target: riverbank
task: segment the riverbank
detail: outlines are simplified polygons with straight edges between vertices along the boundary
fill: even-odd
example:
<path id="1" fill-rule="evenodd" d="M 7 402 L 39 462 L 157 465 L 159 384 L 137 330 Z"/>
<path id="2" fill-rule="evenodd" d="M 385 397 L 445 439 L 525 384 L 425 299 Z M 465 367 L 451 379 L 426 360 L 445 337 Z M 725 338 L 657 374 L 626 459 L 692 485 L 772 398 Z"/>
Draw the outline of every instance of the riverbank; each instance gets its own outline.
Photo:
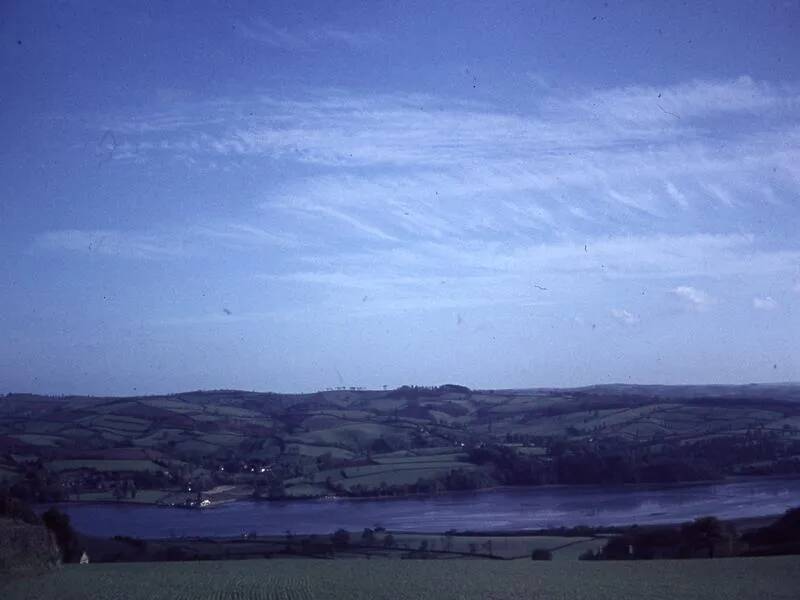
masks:
<path id="1" fill-rule="evenodd" d="M 100 497 L 90 494 L 82 494 L 84 498 L 70 499 L 52 504 L 153 506 L 167 508 L 183 508 L 207 510 L 237 502 L 254 502 L 275 503 L 298 502 L 338 501 L 367 502 L 388 501 L 445 496 L 472 495 L 478 493 L 528 490 L 589 489 L 603 487 L 634 490 L 684 488 L 695 486 L 721 485 L 754 481 L 787 480 L 796 479 L 800 481 L 800 476 L 774 475 L 753 476 L 748 474 L 717 479 L 658 483 L 622 483 L 611 486 L 556 484 L 546 484 L 535 486 L 491 486 L 469 490 L 453 490 L 430 493 L 410 493 L 391 495 L 339 495 L 333 494 L 271 498 L 265 497 L 253 498 L 253 488 L 246 486 L 220 486 L 199 494 L 209 502 L 189 505 L 180 502 L 168 501 L 192 496 L 192 492 L 183 492 L 175 490 L 145 490 L 144 493 L 153 495 L 135 499 L 124 498 L 116 499 L 110 493 Z"/>
<path id="2" fill-rule="evenodd" d="M 800 478 L 785 479 L 768 478 L 730 481 L 722 483 L 655 486 L 562 486 L 500 489 L 403 498 L 396 498 L 392 502 L 364 499 L 281 501 L 240 501 L 218 506 L 211 510 L 167 510 L 155 506 L 65 503 L 59 505 L 71 518 L 77 530 L 100 537 L 123 535 L 146 539 L 205 536 L 216 537 L 239 536 L 243 533 L 278 534 L 290 530 L 299 533 L 329 532 L 339 527 L 354 531 L 377 526 L 400 532 L 439 532 L 453 529 L 461 531 L 526 531 L 583 525 L 595 527 L 675 523 L 707 515 L 716 515 L 725 519 L 754 518 L 779 514 L 795 504 L 800 496 Z"/>

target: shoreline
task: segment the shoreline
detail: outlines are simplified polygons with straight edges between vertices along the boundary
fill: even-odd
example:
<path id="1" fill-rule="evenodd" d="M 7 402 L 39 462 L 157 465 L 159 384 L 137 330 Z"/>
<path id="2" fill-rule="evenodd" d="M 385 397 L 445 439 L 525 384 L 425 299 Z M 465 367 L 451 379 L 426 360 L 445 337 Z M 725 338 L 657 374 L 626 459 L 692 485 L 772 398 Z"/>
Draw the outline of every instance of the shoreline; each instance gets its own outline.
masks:
<path id="1" fill-rule="evenodd" d="M 619 535 L 619 530 L 627 530 L 634 527 L 642 529 L 673 528 L 683 525 L 689 521 L 673 521 L 663 523 L 642 525 L 635 523 L 610 526 L 585 526 L 526 529 L 513 528 L 498 530 L 472 530 L 468 529 L 435 531 L 393 530 L 386 528 L 386 532 L 396 536 L 433 537 L 451 536 L 455 537 L 504 538 L 534 537 L 597 538 Z M 285 534 L 277 533 L 273 534 L 260 534 L 253 536 L 217 535 L 204 535 L 144 538 L 138 538 L 134 536 L 117 536 L 105 537 L 83 534 L 87 538 L 100 539 L 113 539 L 117 537 L 129 537 L 147 542 L 166 543 L 178 540 L 184 542 L 196 542 L 209 541 L 217 543 L 238 542 L 246 541 L 251 542 L 285 540 Z M 732 524 L 738 528 L 745 524 L 744 530 L 765 526 L 781 517 L 782 513 L 748 517 L 741 517 L 730 519 L 719 519 L 724 522 Z M 324 537 L 331 535 L 332 531 L 317 531 L 292 534 L 299 538 L 318 536 Z M 580 527 L 585 527 L 591 531 L 580 533 L 576 531 Z M 352 529 L 349 533 L 357 533 L 361 530 Z"/>
<path id="2" fill-rule="evenodd" d="M 192 507 L 125 500 L 65 500 L 57 502 L 34 504 L 34 508 L 64 505 L 79 506 L 118 506 L 145 507 L 199 511 L 206 511 L 228 505 L 245 502 L 260 503 L 284 503 L 335 502 L 341 501 L 364 502 L 438 498 L 444 496 L 459 496 L 495 492 L 512 491 L 561 490 L 565 489 L 584 490 L 603 488 L 608 489 L 618 488 L 627 489 L 659 489 L 686 488 L 707 485 L 723 485 L 754 481 L 785 480 L 800 480 L 800 474 L 779 474 L 777 475 L 741 475 L 727 476 L 720 479 L 673 482 L 622 483 L 608 484 L 551 484 L 518 486 L 510 485 L 493 486 L 468 490 L 448 490 L 437 493 L 411 493 L 398 495 L 370 496 L 338 496 L 333 494 L 324 496 L 305 496 L 274 498 L 254 498 L 246 496 L 215 501 L 205 507 Z M 168 492 L 164 495 L 172 494 L 177 492 Z"/>
<path id="3" fill-rule="evenodd" d="M 427 496 L 396 503 L 363 503 L 253 501 L 236 505 L 232 499 L 217 506 L 225 509 L 219 512 L 199 510 L 161 511 L 162 506 L 125 502 L 77 502 L 35 506 L 40 515 L 49 506 L 56 506 L 72 517 L 76 529 L 84 535 L 103 538 L 126 536 L 142 539 L 244 539 L 251 533 L 274 536 L 290 528 L 298 534 L 328 533 L 338 528 L 354 531 L 379 524 L 394 533 L 443 534 L 450 532 L 461 535 L 498 536 L 542 535 L 545 530 L 554 535 L 590 535 L 615 532 L 634 525 L 641 527 L 665 527 L 688 522 L 703 516 L 712 516 L 747 528 L 773 520 L 797 504 L 796 497 L 800 478 L 770 477 L 729 478 L 725 489 L 719 482 L 648 485 L 643 487 L 617 486 L 613 492 L 606 486 L 580 486 L 549 486 L 549 490 L 511 487 L 463 493 L 452 493 L 445 497 Z M 731 493 L 752 499 L 746 504 L 730 502 Z M 425 516 L 429 510 L 443 518 Z M 603 510 L 605 499 L 609 501 L 608 510 Z M 569 508 L 571 502 L 577 502 L 576 508 Z"/>

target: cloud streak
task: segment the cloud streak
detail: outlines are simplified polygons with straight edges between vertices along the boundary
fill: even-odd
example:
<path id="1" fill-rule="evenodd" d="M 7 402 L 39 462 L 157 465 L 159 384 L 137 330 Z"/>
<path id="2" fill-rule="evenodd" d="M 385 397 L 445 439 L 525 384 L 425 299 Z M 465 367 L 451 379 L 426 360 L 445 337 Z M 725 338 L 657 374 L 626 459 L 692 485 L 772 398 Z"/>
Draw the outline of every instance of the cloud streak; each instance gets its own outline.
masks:
<path id="1" fill-rule="evenodd" d="M 146 160 L 175 158 L 192 171 L 205 163 L 242 164 L 283 173 L 261 189 L 258 218 L 133 232 L 72 230 L 43 233 L 37 246 L 152 260 L 201 255 L 208 244 L 238 250 L 259 247 L 292 248 L 292 265 L 259 276 L 278 286 L 311 286 L 324 290 L 330 306 L 368 295 L 372 311 L 438 306 L 533 305 L 545 301 L 533 282 L 548 288 L 548 303 L 578 286 L 622 286 L 629 282 L 649 282 L 690 312 L 706 312 L 718 301 L 702 289 L 710 280 L 791 276 L 800 260 L 800 251 L 789 244 L 768 247 L 763 238 L 742 228 L 767 203 L 776 222 L 796 220 L 790 198 L 800 191 L 800 107 L 797 87 L 744 79 L 687 82 L 662 87 L 635 86 L 565 93 L 550 90 L 543 100 L 517 112 L 482 103 L 409 93 L 359 95 L 337 90 L 311 91 L 301 97 L 255 96 L 175 105 L 154 112 L 111 116 L 102 126 L 120 133 L 117 153 Z M 306 35 L 265 26 L 265 43 L 289 46 L 332 41 L 332 34 Z M 641 310 L 612 304 L 605 313 L 627 310 L 638 318 Z"/>
<path id="2" fill-rule="evenodd" d="M 295 248 L 298 244 L 296 237 L 290 233 L 273 231 L 247 223 L 221 221 L 216 223 L 191 224 L 183 227 L 156 227 L 142 231 L 130 231 L 105 229 L 83 230 L 74 229 L 49 231 L 38 235 L 34 240 L 34 249 L 49 251 L 65 251 L 127 259 L 158 260 L 186 258 L 208 254 L 210 246 L 215 253 L 221 249 L 234 250 L 245 250 L 257 247 Z"/>
<path id="3" fill-rule="evenodd" d="M 580 304 L 583 297 L 590 298 L 627 287 L 633 282 L 646 287 L 662 288 L 673 282 L 670 293 L 692 312 L 705 312 L 717 302 L 707 292 L 681 282 L 691 279 L 703 280 L 771 278 L 780 279 L 793 272 L 800 257 L 800 251 L 791 252 L 758 250 L 752 236 L 730 235 L 695 235 L 691 236 L 652 236 L 601 238 L 578 244 L 569 242 L 545 244 L 457 242 L 422 242 L 355 253 L 339 253 L 335 256 L 306 254 L 299 270 L 258 276 L 280 286 L 322 288 L 327 302 L 338 310 L 346 306 L 356 313 L 364 309 L 357 300 L 366 294 L 370 299 L 370 310 L 390 312 L 400 305 L 420 310 L 446 306 L 525 306 L 558 303 Z M 625 321 L 624 315 L 611 313 L 615 319 Z"/>
<path id="4" fill-rule="evenodd" d="M 623 222 L 639 227 L 656 219 L 663 227 L 695 225 L 704 212 L 722 210 L 717 220 L 739 222 L 748 210 L 766 202 L 788 211 L 783 198 L 800 190 L 800 106 L 797 89 L 740 78 L 726 81 L 697 81 L 659 88 L 634 86 L 548 97 L 525 112 L 503 112 L 490 105 L 417 94 L 355 95 L 339 91 L 311 92 L 302 99 L 263 96 L 179 105 L 173 110 L 111 118 L 102 126 L 121 133 L 116 157 L 173 158 L 194 169 L 222 161 L 245 161 L 255 165 L 299 166 L 312 175 L 282 180 L 264 192 L 264 204 L 327 218 L 350 226 L 355 233 L 389 241 L 424 234 L 435 238 L 465 230 L 472 233 L 505 230 L 509 221 L 527 224 L 526 236 L 534 230 L 567 236 L 591 224 L 613 228 Z M 682 116 L 679 121 L 659 110 L 658 105 Z M 723 118 L 726 127 L 708 127 Z"/>
<path id="5" fill-rule="evenodd" d="M 34 243 L 37 248 L 48 250 L 62 250 L 130 259 L 152 259 L 179 258 L 188 254 L 187 248 L 180 239 L 164 236 L 150 232 L 128 232 L 116 230 L 77 230 L 71 229 L 46 232 L 37 236 Z"/>

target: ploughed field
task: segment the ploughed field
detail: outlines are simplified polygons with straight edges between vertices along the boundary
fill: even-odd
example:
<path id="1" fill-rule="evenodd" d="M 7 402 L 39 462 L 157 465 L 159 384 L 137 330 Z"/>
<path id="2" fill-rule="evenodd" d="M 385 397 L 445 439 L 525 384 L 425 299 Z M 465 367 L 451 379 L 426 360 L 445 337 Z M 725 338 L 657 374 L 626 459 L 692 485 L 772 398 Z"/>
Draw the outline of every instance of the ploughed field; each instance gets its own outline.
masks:
<path id="1" fill-rule="evenodd" d="M 625 598 L 648 600 L 692 600 L 797 599 L 800 576 L 800 557 L 770 557 L 679 561 L 564 562 L 445 560 L 366 561 L 362 560 L 260 560 L 207 562 L 69 565 L 58 571 L 34 578 L 19 579 L 0 585 L 0 596 L 7 600 L 203 600 L 232 599 L 242 600 L 281 599 L 417 599 L 421 598 L 454 599 L 512 599 L 617 600 Z"/>

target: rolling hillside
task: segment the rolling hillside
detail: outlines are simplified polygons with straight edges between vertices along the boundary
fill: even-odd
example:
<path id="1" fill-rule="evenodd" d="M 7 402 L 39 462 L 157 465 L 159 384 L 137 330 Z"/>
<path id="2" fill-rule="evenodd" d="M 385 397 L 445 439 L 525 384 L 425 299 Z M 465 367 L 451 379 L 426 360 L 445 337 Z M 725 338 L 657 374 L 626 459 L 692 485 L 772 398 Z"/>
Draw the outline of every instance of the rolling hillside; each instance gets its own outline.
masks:
<path id="1" fill-rule="evenodd" d="M 384 495 L 482 487 L 499 484 L 584 483 L 691 480 L 735 474 L 800 473 L 800 384 L 735 386 L 597 386 L 574 389 L 472 390 L 451 384 L 435 388 L 405 387 L 387 391 L 339 390 L 293 395 L 224 390 L 123 398 L 59 397 L 13 394 L 0 398 L 0 482 L 15 486 L 32 500 L 59 499 L 203 505 L 245 497 L 307 497 L 327 495 Z"/>

